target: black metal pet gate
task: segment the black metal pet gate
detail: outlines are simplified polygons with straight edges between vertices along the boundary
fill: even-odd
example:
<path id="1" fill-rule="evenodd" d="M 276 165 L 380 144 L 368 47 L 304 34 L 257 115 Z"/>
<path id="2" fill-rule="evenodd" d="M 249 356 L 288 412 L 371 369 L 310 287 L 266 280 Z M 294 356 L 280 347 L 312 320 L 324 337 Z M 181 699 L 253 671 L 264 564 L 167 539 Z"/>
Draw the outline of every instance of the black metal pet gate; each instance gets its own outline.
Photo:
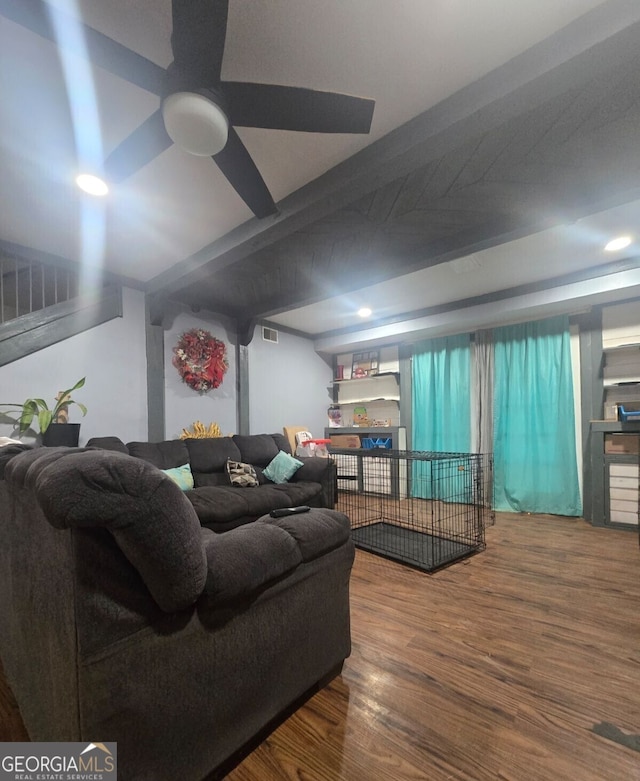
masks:
<path id="1" fill-rule="evenodd" d="M 482 454 L 423 452 L 381 449 L 331 449 L 331 456 L 336 460 L 338 477 L 338 508 L 350 517 L 354 543 L 360 548 L 430 572 L 485 548 L 485 525 L 493 516 L 491 509 L 492 457 Z"/>

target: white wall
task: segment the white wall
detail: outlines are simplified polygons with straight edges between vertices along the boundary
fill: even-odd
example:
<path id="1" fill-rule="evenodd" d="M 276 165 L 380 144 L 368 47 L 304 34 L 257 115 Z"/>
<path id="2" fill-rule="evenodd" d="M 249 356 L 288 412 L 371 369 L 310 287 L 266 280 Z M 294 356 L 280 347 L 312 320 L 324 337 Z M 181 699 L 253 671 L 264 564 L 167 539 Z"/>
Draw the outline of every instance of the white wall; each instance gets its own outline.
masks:
<path id="1" fill-rule="evenodd" d="M 173 439 L 179 437 L 184 427 L 189 429 L 195 421 L 200 421 L 208 427 L 210 423 L 216 422 L 224 435 L 237 433 L 237 370 L 236 335 L 225 323 L 222 318 L 200 314 L 196 315 L 184 312 L 176 317 L 171 328 L 164 333 L 165 388 L 165 439 Z M 173 351 L 182 334 L 195 328 L 201 328 L 210 332 L 212 336 L 224 342 L 227 348 L 228 370 L 220 387 L 205 393 L 196 392 L 183 382 L 176 368 L 172 365 Z"/>
<path id="2" fill-rule="evenodd" d="M 250 433 L 269 433 L 282 432 L 283 426 L 304 426 L 317 438 L 321 438 L 328 423 L 327 410 L 332 402 L 328 389 L 332 380 L 331 365 L 315 352 L 313 341 L 286 333 L 280 330 L 278 343 L 263 341 L 261 326 L 257 326 L 248 349 L 250 413 Z"/>
<path id="3" fill-rule="evenodd" d="M 637 346 L 640 342 L 640 299 L 615 305 L 603 307 L 602 316 L 602 325 L 603 347 L 608 348 L 619 347 L 623 345 L 632 345 Z"/>
<path id="4" fill-rule="evenodd" d="M 126 287 L 123 291 L 123 317 L 114 319 L 45 349 L 27 356 L 0 368 L 0 402 L 21 402 L 30 397 L 44 398 L 51 407 L 58 392 L 73 386 L 82 376 L 86 377 L 86 385 L 74 393 L 74 398 L 87 406 L 87 415 L 83 418 L 78 408 L 72 405 L 69 410 L 69 422 L 81 422 L 80 446 L 93 436 L 115 435 L 126 441 L 147 440 L 147 400 L 144 293 Z M 15 430 L 9 425 L 0 423 L 0 436 L 15 436 Z M 23 441 L 32 443 L 33 437 L 23 436 Z"/>

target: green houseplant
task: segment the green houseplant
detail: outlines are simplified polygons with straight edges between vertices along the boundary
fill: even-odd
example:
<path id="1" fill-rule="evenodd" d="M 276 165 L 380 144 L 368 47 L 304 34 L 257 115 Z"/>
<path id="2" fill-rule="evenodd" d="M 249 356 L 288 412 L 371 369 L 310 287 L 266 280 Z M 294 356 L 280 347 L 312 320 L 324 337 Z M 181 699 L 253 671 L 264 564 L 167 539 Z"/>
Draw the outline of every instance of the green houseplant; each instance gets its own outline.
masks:
<path id="1" fill-rule="evenodd" d="M 35 418 L 38 422 L 39 430 L 43 438 L 43 444 L 68 444 L 67 439 L 63 442 L 46 442 L 47 438 L 52 439 L 52 426 L 72 427 L 64 430 L 74 432 L 71 436 L 77 446 L 79 430 L 79 424 L 69 424 L 67 412 L 69 405 L 76 404 L 85 416 L 87 411 L 86 406 L 72 399 L 70 394 L 84 386 L 86 378 L 82 377 L 72 388 L 59 392 L 55 399 L 55 404 L 50 408 L 46 401 L 40 398 L 29 398 L 21 404 L 15 403 L 2 404 L 1 406 L 17 407 L 21 410 L 17 422 L 20 434 L 24 434 L 31 426 Z"/>

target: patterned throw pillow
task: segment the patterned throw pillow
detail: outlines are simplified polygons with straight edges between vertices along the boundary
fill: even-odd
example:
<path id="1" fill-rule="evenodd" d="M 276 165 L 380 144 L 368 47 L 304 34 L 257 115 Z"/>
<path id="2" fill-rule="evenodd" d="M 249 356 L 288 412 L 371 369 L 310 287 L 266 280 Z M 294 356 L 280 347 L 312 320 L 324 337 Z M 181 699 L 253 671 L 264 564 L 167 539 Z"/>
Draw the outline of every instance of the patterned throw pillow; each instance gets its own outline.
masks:
<path id="1" fill-rule="evenodd" d="M 280 450 L 263 471 L 264 476 L 273 482 L 279 484 L 287 482 L 304 463 L 281 450 Z"/>
<path id="2" fill-rule="evenodd" d="M 194 479 L 189 464 L 185 464 L 185 465 L 171 469 L 161 470 L 172 479 L 184 491 L 190 490 L 194 488 Z"/>
<path id="3" fill-rule="evenodd" d="M 231 485 L 242 487 L 254 487 L 259 485 L 255 469 L 252 465 L 227 459 L 227 471 L 229 475 Z"/>

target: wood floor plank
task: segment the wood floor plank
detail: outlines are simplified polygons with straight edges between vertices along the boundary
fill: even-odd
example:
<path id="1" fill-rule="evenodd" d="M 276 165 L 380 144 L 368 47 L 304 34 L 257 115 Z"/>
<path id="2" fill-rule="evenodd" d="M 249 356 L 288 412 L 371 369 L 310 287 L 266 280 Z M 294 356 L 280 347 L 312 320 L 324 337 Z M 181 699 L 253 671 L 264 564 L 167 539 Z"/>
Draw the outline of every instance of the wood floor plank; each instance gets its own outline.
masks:
<path id="1" fill-rule="evenodd" d="M 640 752 L 592 732 L 595 725 L 605 721 L 628 735 L 640 734 L 640 552 L 637 535 L 624 531 L 594 528 L 580 519 L 498 514 L 496 524 L 486 530 L 487 550 L 431 575 L 358 550 L 351 585 L 353 651 L 340 677 L 306 703 L 228 776 L 229 781 L 557 781 L 640 781 Z M 0 740 L 23 740 L 19 716 L 5 683 L 0 680 Z"/>

